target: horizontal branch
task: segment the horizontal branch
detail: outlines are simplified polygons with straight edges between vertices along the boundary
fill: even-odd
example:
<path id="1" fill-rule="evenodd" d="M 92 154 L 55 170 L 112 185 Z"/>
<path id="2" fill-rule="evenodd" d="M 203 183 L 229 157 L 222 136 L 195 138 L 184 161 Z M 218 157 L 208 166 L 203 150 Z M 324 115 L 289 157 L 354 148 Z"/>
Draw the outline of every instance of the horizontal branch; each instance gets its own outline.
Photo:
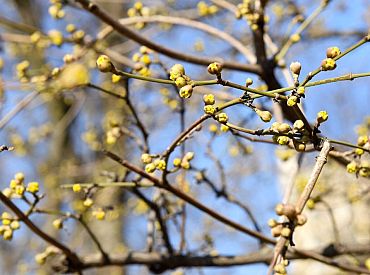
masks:
<path id="1" fill-rule="evenodd" d="M 272 257 L 272 249 L 265 248 L 258 251 L 239 256 L 235 255 L 229 256 L 220 255 L 216 256 L 204 255 L 200 256 L 190 255 L 175 255 L 167 256 L 154 252 L 149 253 L 141 252 L 130 252 L 119 254 L 109 254 L 109 263 L 105 262 L 99 254 L 94 254 L 88 255 L 82 258 L 83 265 L 83 269 L 95 268 L 110 265 L 121 266 L 138 264 L 139 265 L 148 265 L 152 272 L 160 273 L 170 269 L 174 269 L 180 267 L 224 267 L 244 265 L 260 263 L 268 263 Z M 330 245 L 322 249 L 318 249 L 311 251 L 306 251 L 308 254 L 313 253 L 320 256 L 327 261 L 335 261 L 334 257 L 348 254 L 355 255 L 368 255 L 370 251 L 369 247 L 347 247 L 345 246 L 337 247 Z M 286 258 L 290 260 L 308 259 L 307 255 L 301 254 L 289 253 L 288 253 Z M 354 272 L 361 272 L 365 274 L 370 274 L 370 272 L 363 268 L 347 265 L 347 270 Z M 330 248 L 333 252 L 328 256 L 326 251 Z M 339 264 L 344 266 L 344 263 Z"/>
<path id="2" fill-rule="evenodd" d="M 222 63 L 224 68 L 232 69 L 242 71 L 253 73 L 260 75 L 262 72 L 261 66 L 254 64 L 246 64 L 234 62 L 223 61 L 223 59 L 219 57 L 200 57 L 184 53 L 180 51 L 176 51 L 158 44 L 123 25 L 118 21 L 114 19 L 107 13 L 101 9 L 96 5 L 87 0 L 74 0 L 81 4 L 83 8 L 87 10 L 93 14 L 101 20 L 112 27 L 116 31 L 122 35 L 126 37 L 131 39 L 140 44 L 148 47 L 153 50 L 157 52 L 173 58 L 200 65 L 208 65 L 213 62 L 218 61 Z"/>

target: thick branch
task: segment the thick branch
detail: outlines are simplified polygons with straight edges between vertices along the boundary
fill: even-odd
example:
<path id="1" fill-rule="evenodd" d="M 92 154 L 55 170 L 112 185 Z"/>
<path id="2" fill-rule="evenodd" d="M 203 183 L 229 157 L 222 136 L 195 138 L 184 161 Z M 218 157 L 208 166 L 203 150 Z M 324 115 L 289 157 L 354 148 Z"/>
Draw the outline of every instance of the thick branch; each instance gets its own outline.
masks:
<path id="1" fill-rule="evenodd" d="M 183 53 L 183 52 L 173 50 L 165 47 L 156 43 L 133 31 L 127 27 L 121 24 L 104 11 L 100 9 L 97 5 L 93 4 L 87 0 L 74 0 L 81 4 L 83 8 L 87 10 L 104 22 L 109 25 L 115 30 L 119 33 L 135 41 L 140 44 L 148 47 L 151 49 L 170 57 L 192 63 L 202 65 L 208 65 L 215 61 L 221 61 L 224 68 L 232 69 L 236 70 L 249 72 L 257 74 L 261 74 L 261 69 L 259 65 L 249 64 L 243 64 L 235 62 L 222 61 L 222 58 L 216 57 L 199 57 Z"/>

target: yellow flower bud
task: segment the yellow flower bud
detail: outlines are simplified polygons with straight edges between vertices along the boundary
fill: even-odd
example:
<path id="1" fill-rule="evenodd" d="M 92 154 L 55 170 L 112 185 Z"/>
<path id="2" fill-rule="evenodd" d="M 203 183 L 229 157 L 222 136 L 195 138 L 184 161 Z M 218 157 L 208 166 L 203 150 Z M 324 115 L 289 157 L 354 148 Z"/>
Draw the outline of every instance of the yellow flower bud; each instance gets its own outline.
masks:
<path id="1" fill-rule="evenodd" d="M 60 6 L 58 5 L 51 5 L 48 10 L 48 13 L 54 18 L 58 18 L 58 11 L 60 10 Z"/>
<path id="2" fill-rule="evenodd" d="M 128 17 L 132 17 L 136 16 L 136 10 L 133 8 L 129 8 L 127 11 L 127 13 Z"/>
<path id="3" fill-rule="evenodd" d="M 221 131 L 223 132 L 227 132 L 229 129 L 229 127 L 223 124 L 222 124 L 220 128 Z"/>
<path id="4" fill-rule="evenodd" d="M 82 41 L 83 37 L 84 39 L 85 33 L 83 30 L 78 30 L 72 33 L 72 37 L 73 41 L 78 42 Z"/>
<path id="5" fill-rule="evenodd" d="M 62 219 L 55 219 L 52 223 L 52 224 L 55 229 L 59 229 L 58 230 L 63 228 L 63 223 Z"/>
<path id="6" fill-rule="evenodd" d="M 187 152 L 184 157 L 184 159 L 188 160 L 189 161 L 193 159 L 195 154 L 193 153 L 195 152 Z"/>
<path id="7" fill-rule="evenodd" d="M 366 178 L 370 177 L 370 168 L 368 167 L 361 167 L 359 170 L 359 174 L 361 177 L 365 177 Z"/>
<path id="8" fill-rule="evenodd" d="M 227 114 L 222 112 L 223 113 L 218 113 L 220 114 L 216 115 L 216 119 L 221 123 L 227 123 L 228 119 L 228 118 Z"/>
<path id="9" fill-rule="evenodd" d="M 192 95 L 193 89 L 192 85 L 187 85 L 183 87 L 182 87 L 179 92 L 180 97 L 183 98 L 190 98 Z"/>
<path id="10" fill-rule="evenodd" d="M 365 260 L 365 265 L 368 270 L 370 270 L 370 257 Z"/>
<path id="11" fill-rule="evenodd" d="M 325 122 L 328 118 L 328 113 L 325 111 L 321 111 L 317 113 L 317 122 L 320 123 Z"/>
<path id="12" fill-rule="evenodd" d="M 113 73 L 111 79 L 113 83 L 117 83 L 121 80 L 122 76 L 114 74 Z"/>
<path id="13" fill-rule="evenodd" d="M 341 54 L 341 52 L 339 48 L 337 47 L 331 47 L 327 49 L 326 54 L 327 58 L 334 58 Z"/>
<path id="14" fill-rule="evenodd" d="M 273 237 L 279 237 L 281 233 L 281 231 L 283 228 L 284 227 L 280 224 L 278 224 L 272 228 L 271 229 L 271 233 Z"/>
<path id="15" fill-rule="evenodd" d="M 78 193 L 82 190 L 82 188 L 80 184 L 73 184 L 72 188 L 73 192 Z"/>
<path id="16" fill-rule="evenodd" d="M 336 67 L 337 66 L 335 60 L 331 58 L 327 58 L 323 60 L 321 64 L 321 67 L 323 71 L 334 70 Z"/>
<path id="17" fill-rule="evenodd" d="M 308 208 L 312 210 L 313 209 L 315 208 L 315 201 L 313 199 L 309 199 L 307 202 L 307 204 L 306 204 Z"/>
<path id="18" fill-rule="evenodd" d="M 17 221 L 15 220 L 10 223 L 10 228 L 14 230 L 16 230 L 20 228 L 20 223 Z"/>
<path id="19" fill-rule="evenodd" d="M 17 180 L 18 183 L 20 184 L 24 181 L 25 175 L 21 172 L 19 172 L 15 174 L 14 179 Z"/>
<path id="20" fill-rule="evenodd" d="M 98 69 L 102 72 L 109 72 L 113 69 L 113 65 L 109 57 L 105 55 L 100 55 L 97 60 L 96 62 Z"/>
<path id="21" fill-rule="evenodd" d="M 75 25 L 73 24 L 68 24 L 66 27 L 66 31 L 70 33 L 74 32 L 76 29 Z"/>
<path id="22" fill-rule="evenodd" d="M 148 164 L 152 162 L 152 158 L 149 154 L 145 153 L 141 155 L 141 160 L 144 164 Z"/>
<path id="23" fill-rule="evenodd" d="M 181 165 L 182 168 L 186 170 L 188 170 L 190 167 L 190 162 L 185 159 L 186 160 L 182 160 Z"/>
<path id="24" fill-rule="evenodd" d="M 290 140 L 289 137 L 285 136 L 278 136 L 277 139 L 277 143 L 280 145 L 286 145 L 288 144 Z"/>
<path id="25" fill-rule="evenodd" d="M 17 185 L 15 188 L 15 194 L 20 195 L 18 196 L 23 196 L 23 195 L 25 191 L 25 187 L 22 185 Z"/>
<path id="26" fill-rule="evenodd" d="M 104 220 L 106 215 L 105 211 L 99 208 L 99 209 L 92 212 L 92 215 L 98 220 Z"/>
<path id="27" fill-rule="evenodd" d="M 176 78 L 175 83 L 178 88 L 180 88 L 184 87 L 187 83 L 185 79 L 186 78 L 184 78 L 180 76 L 181 77 Z"/>
<path id="28" fill-rule="evenodd" d="M 368 136 L 364 135 L 359 137 L 358 136 L 357 144 L 360 146 L 364 146 L 368 141 Z"/>
<path id="29" fill-rule="evenodd" d="M 218 129 L 217 125 L 213 123 L 209 126 L 209 131 L 213 133 L 216 133 Z"/>
<path id="30" fill-rule="evenodd" d="M 208 13 L 212 15 L 217 13 L 219 10 L 218 6 L 214 5 L 210 5 L 208 8 Z"/>
<path id="31" fill-rule="evenodd" d="M 215 112 L 215 107 L 211 105 L 205 105 L 204 108 L 203 107 L 205 113 L 211 115 L 213 115 Z"/>
<path id="32" fill-rule="evenodd" d="M 291 127 L 286 123 L 281 123 L 278 127 L 277 129 L 279 133 L 288 133 L 291 129 Z"/>
<path id="33" fill-rule="evenodd" d="M 143 6 L 142 2 L 137 2 L 134 4 L 134 8 L 139 11 L 143 8 Z"/>
<path id="34" fill-rule="evenodd" d="M 181 164 L 181 159 L 180 158 L 176 158 L 173 160 L 173 164 L 175 167 L 179 167 Z"/>
<path id="35" fill-rule="evenodd" d="M 291 234 L 291 229 L 290 229 L 286 227 L 284 227 L 281 231 L 281 236 L 286 237 L 284 238 L 289 238 Z"/>
<path id="36" fill-rule="evenodd" d="M 207 94 L 203 96 L 203 100 L 206 106 L 207 105 L 211 105 L 215 104 L 215 98 L 213 94 Z"/>
<path id="37" fill-rule="evenodd" d="M 299 75 L 301 71 L 301 63 L 297 62 L 292 62 L 290 65 L 290 71 L 291 71 L 293 75 Z"/>
<path id="38" fill-rule="evenodd" d="M 170 72 L 170 78 L 171 80 L 175 80 L 179 77 L 185 74 L 185 70 L 183 66 L 184 65 L 179 64 L 175 64 L 175 65 L 171 67 Z"/>
<path id="39" fill-rule="evenodd" d="M 156 159 L 154 163 L 156 168 L 156 169 L 161 170 L 162 170 L 162 171 L 166 169 L 166 164 L 165 160 L 161 160 L 157 159 L 157 161 Z"/>
<path id="40" fill-rule="evenodd" d="M 3 239 L 6 240 L 12 240 L 13 236 L 13 231 L 10 229 L 8 229 L 4 231 L 3 235 Z"/>
<path id="41" fill-rule="evenodd" d="M 150 56 L 147 54 L 145 54 L 141 56 L 139 61 L 144 64 L 147 65 L 151 64 L 152 61 L 151 60 Z"/>
<path id="42" fill-rule="evenodd" d="M 287 106 L 291 107 L 295 105 L 296 105 L 296 104 L 298 100 L 297 96 L 292 95 L 291 97 L 290 95 L 287 101 Z"/>
<path id="43" fill-rule="evenodd" d="M 290 36 L 290 40 L 294 43 L 295 43 L 299 42 L 301 38 L 299 34 L 294 34 Z"/>
<path id="44" fill-rule="evenodd" d="M 52 30 L 48 32 L 48 35 L 51 41 L 54 45 L 59 46 L 63 44 L 63 36 L 61 32 L 56 30 Z"/>
<path id="45" fill-rule="evenodd" d="M 285 264 L 280 263 L 278 265 L 277 263 L 274 267 L 274 271 L 278 274 L 282 274 L 280 275 L 286 274 L 286 269 L 284 265 Z"/>
<path id="46" fill-rule="evenodd" d="M 293 129 L 297 131 L 300 131 L 304 129 L 304 122 L 301 120 L 296 120 L 293 125 Z"/>
<path id="47" fill-rule="evenodd" d="M 47 257 L 48 256 L 44 253 L 38 253 L 40 254 L 36 254 L 35 257 L 35 262 L 40 265 L 41 265 L 45 264 Z"/>
<path id="48" fill-rule="evenodd" d="M 26 190 L 31 193 L 37 193 L 39 190 L 39 183 L 37 182 L 29 182 L 27 186 L 27 189 Z"/>
<path id="49" fill-rule="evenodd" d="M 305 93 L 305 87 L 301 87 L 303 86 L 297 88 L 297 93 L 298 95 L 303 96 Z"/>
<path id="50" fill-rule="evenodd" d="M 219 75 L 221 72 L 223 67 L 222 64 L 221 64 L 217 62 L 214 62 L 210 64 L 207 69 L 210 74 L 215 75 Z"/>
<path id="51" fill-rule="evenodd" d="M 278 225 L 278 222 L 274 219 L 269 219 L 268 222 L 268 226 L 271 228 L 276 227 L 274 226 Z"/>
<path id="52" fill-rule="evenodd" d="M 246 81 L 246 85 L 247 87 L 253 84 L 253 80 L 251 78 L 247 78 Z"/>
<path id="53" fill-rule="evenodd" d="M 156 169 L 156 165 L 154 163 L 150 163 L 145 166 L 145 171 L 148 173 L 153 173 Z"/>
<path id="54" fill-rule="evenodd" d="M 263 110 L 256 109 L 255 111 L 258 116 L 259 116 L 262 121 L 267 122 L 271 121 L 272 118 L 272 114 L 268 111 L 261 111 Z"/>
<path id="55" fill-rule="evenodd" d="M 88 208 L 89 207 L 91 207 L 94 203 L 94 201 L 90 198 L 86 198 L 83 203 L 84 206 Z"/>
<path id="56" fill-rule="evenodd" d="M 307 221 L 307 217 L 303 214 L 299 214 L 299 216 L 298 214 L 296 218 L 297 220 L 297 225 L 301 226 L 305 224 Z"/>

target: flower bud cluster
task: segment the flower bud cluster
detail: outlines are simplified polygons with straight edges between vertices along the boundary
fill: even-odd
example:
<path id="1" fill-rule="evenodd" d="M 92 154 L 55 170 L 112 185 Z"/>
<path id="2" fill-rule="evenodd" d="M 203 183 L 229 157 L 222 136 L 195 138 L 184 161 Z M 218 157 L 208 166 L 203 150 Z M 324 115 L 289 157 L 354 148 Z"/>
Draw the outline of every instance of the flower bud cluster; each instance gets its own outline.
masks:
<path id="1" fill-rule="evenodd" d="M 144 4 L 140 1 L 137 1 L 132 7 L 127 10 L 127 13 L 128 17 L 134 17 L 147 16 L 151 15 L 152 12 L 149 7 L 142 5 Z M 135 24 L 135 28 L 139 30 L 144 28 L 145 27 L 145 23 L 143 22 L 138 22 Z"/>
<path id="2" fill-rule="evenodd" d="M 175 158 L 173 161 L 173 165 L 176 167 L 182 168 L 186 170 L 190 169 L 191 165 L 190 162 L 194 157 L 194 152 L 188 152 L 182 157 L 184 158 Z"/>
<path id="3" fill-rule="evenodd" d="M 8 241 L 12 240 L 14 231 L 19 229 L 20 228 L 20 224 L 18 220 L 9 213 L 7 212 L 3 212 L 1 215 L 2 226 L 1 224 L 0 227 L 0 234 L 3 238 L 4 240 L 8 240 Z"/>
<path id="4" fill-rule="evenodd" d="M 134 53 L 132 57 L 132 61 L 136 62 L 135 66 L 134 71 L 138 73 L 139 75 L 147 77 L 151 76 L 152 73 L 150 69 L 150 66 L 153 62 L 151 55 L 153 52 L 152 50 L 145 46 L 141 46 L 138 52 Z"/>
<path id="5" fill-rule="evenodd" d="M 20 198 L 24 196 L 25 192 L 36 194 L 39 190 L 39 183 L 37 182 L 30 182 L 26 185 L 24 181 L 25 177 L 23 173 L 20 172 L 15 174 L 14 179 L 10 180 L 9 187 L 5 188 L 2 192 L 6 197 L 11 198 Z"/>
<path id="6" fill-rule="evenodd" d="M 156 155 L 153 155 L 146 153 L 145 153 L 141 155 L 141 161 L 145 164 L 145 171 L 148 173 L 152 173 L 156 171 L 157 170 L 162 171 L 166 170 L 166 163 L 164 159 L 158 157 L 160 156 Z"/>
<path id="7" fill-rule="evenodd" d="M 180 88 L 179 93 L 180 97 L 183 98 L 189 98 L 192 96 L 193 88 L 191 79 L 185 74 L 185 70 L 182 64 L 176 64 L 170 68 L 170 79 L 174 81 L 177 87 Z"/>
<path id="8" fill-rule="evenodd" d="M 198 13 L 200 16 L 207 16 L 216 14 L 219 10 L 218 6 L 214 5 L 209 5 L 203 1 L 199 1 L 197 5 Z"/>

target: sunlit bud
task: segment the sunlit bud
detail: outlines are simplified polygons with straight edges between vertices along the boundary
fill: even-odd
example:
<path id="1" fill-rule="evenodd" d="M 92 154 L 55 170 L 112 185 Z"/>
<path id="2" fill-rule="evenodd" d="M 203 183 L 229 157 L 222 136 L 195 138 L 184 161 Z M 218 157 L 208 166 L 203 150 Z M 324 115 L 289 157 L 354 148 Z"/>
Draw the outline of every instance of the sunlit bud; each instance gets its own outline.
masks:
<path id="1" fill-rule="evenodd" d="M 304 214 L 301 214 L 297 215 L 297 224 L 301 226 L 305 224 L 307 222 L 307 218 Z"/>
<path id="2" fill-rule="evenodd" d="M 59 230 L 59 229 L 63 228 L 63 223 L 62 219 L 56 219 L 52 222 L 54 223 L 52 223 L 54 228 Z"/>
<path id="3" fill-rule="evenodd" d="M 262 121 L 267 122 L 271 121 L 272 118 L 272 114 L 268 111 L 261 111 L 263 110 L 256 109 L 255 111 L 258 116 L 259 116 Z"/>
<path id="4" fill-rule="evenodd" d="M 180 97 L 183 98 L 190 98 L 192 95 L 193 89 L 192 85 L 187 85 L 183 87 L 182 87 L 179 92 Z"/>
<path id="5" fill-rule="evenodd" d="M 326 52 L 326 56 L 329 58 L 334 58 L 341 54 L 341 52 L 339 48 L 337 47 L 329 47 Z"/>
<path id="6" fill-rule="evenodd" d="M 84 206 L 87 207 L 91 207 L 94 203 L 94 201 L 90 198 L 86 198 L 83 203 Z"/>
<path id="7" fill-rule="evenodd" d="M 145 153 L 141 155 L 141 160 L 144 164 L 148 164 L 152 162 L 152 158 L 149 154 Z"/>
<path id="8" fill-rule="evenodd" d="M 284 238 L 289 238 L 291 234 L 291 229 L 290 229 L 286 227 L 284 227 L 281 231 L 281 236 L 286 237 Z"/>
<path id="9" fill-rule="evenodd" d="M 109 57 L 105 55 L 100 55 L 97 60 L 96 62 L 98 69 L 102 72 L 109 72 L 113 69 L 113 65 Z"/>
<path id="10" fill-rule="evenodd" d="M 178 88 L 180 88 L 184 87 L 187 83 L 185 79 L 186 78 L 184 78 L 180 76 L 181 77 L 176 78 L 175 83 Z"/>
<path id="11" fill-rule="evenodd" d="M 328 118 L 328 113 L 325 111 L 321 111 L 317 113 L 317 122 L 320 123 L 325 122 Z"/>
<path id="12" fill-rule="evenodd" d="M 331 58 L 327 58 L 323 60 L 321 64 L 321 67 L 323 71 L 334 70 L 336 67 L 337 66 L 335 60 Z"/>
<path id="13" fill-rule="evenodd" d="M 280 145 L 286 145 L 288 144 L 290 139 L 288 138 L 290 137 L 284 136 L 278 136 L 277 139 L 277 143 Z"/>
<path id="14" fill-rule="evenodd" d="M 209 73 L 215 75 L 219 75 L 221 72 L 223 67 L 221 63 L 215 62 L 214 62 L 210 64 L 207 69 Z"/>
<path id="15" fill-rule="evenodd" d="M 73 192 L 78 193 L 82 190 L 82 188 L 80 184 L 73 184 L 72 188 Z"/>
<path id="16" fill-rule="evenodd" d="M 35 257 L 35 262 L 40 265 L 41 265 L 45 264 L 47 257 L 48 256 L 44 253 L 38 253 L 40 254 L 36 254 Z"/>
<path id="17" fill-rule="evenodd" d="M 290 65 L 290 72 L 291 70 L 292 74 L 297 75 L 299 75 L 301 71 L 301 63 L 299 62 L 292 62 Z"/>
<path id="18" fill-rule="evenodd" d="M 145 166 L 145 171 L 148 173 L 153 173 L 156 169 L 156 165 L 154 163 L 150 163 Z"/>
<path id="19" fill-rule="evenodd" d="M 278 127 L 277 129 L 279 133 L 288 133 L 291 129 L 291 127 L 286 123 L 281 123 Z"/>
<path id="20" fill-rule="evenodd" d="M 185 74 L 185 70 L 183 65 L 179 64 L 175 64 L 175 65 L 171 67 L 170 72 L 170 78 L 171 80 L 175 80 L 179 77 Z"/>
<path id="21" fill-rule="evenodd" d="M 205 110 L 203 111 L 207 114 L 212 115 L 215 113 L 215 107 L 212 105 L 205 105 L 203 109 Z"/>
<path id="22" fill-rule="evenodd" d="M 292 95 L 291 97 L 290 95 L 287 101 L 287 105 L 291 107 L 295 105 L 296 105 L 296 104 L 298 100 L 297 96 Z"/>
<path id="23" fill-rule="evenodd" d="M 247 78 L 246 81 L 246 85 L 247 87 L 253 84 L 253 80 L 251 78 Z"/>
<path id="24" fill-rule="evenodd" d="M 226 123 L 228 121 L 228 117 L 226 113 L 218 113 L 220 114 L 216 115 L 216 119 L 221 123 Z"/>
<path id="25" fill-rule="evenodd" d="M 206 105 L 213 105 L 215 102 L 215 98 L 213 94 L 208 94 L 203 96 L 203 100 Z"/>
<path id="26" fill-rule="evenodd" d="M 304 129 L 304 122 L 301 120 L 296 120 L 293 125 L 293 129 L 297 131 L 300 131 Z"/>
<path id="27" fill-rule="evenodd" d="M 303 96 L 305 93 L 305 87 L 301 87 L 303 86 L 297 88 L 297 93 L 298 95 Z"/>

